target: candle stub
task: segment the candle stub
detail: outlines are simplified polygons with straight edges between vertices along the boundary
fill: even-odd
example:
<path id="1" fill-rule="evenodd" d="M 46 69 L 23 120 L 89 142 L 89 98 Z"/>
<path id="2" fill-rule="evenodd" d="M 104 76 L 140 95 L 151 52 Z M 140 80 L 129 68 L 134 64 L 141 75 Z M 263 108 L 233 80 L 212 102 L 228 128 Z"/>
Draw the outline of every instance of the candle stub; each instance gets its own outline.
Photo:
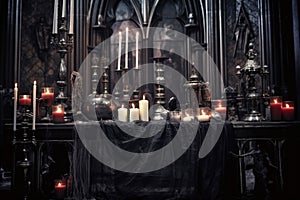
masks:
<path id="1" fill-rule="evenodd" d="M 127 122 L 128 114 L 128 109 L 123 107 L 125 106 L 123 104 L 122 107 L 118 109 L 118 120 L 120 121 Z"/>
<path id="2" fill-rule="evenodd" d="M 282 111 L 282 119 L 286 121 L 290 121 L 294 120 L 294 103 L 291 101 L 284 101 L 282 104 L 281 113 Z"/>
<path id="3" fill-rule="evenodd" d="M 63 105 L 55 105 L 53 106 L 52 107 L 52 112 L 53 122 L 56 123 L 63 123 L 64 121 L 64 109 Z"/>
<path id="4" fill-rule="evenodd" d="M 281 120 L 281 113 L 282 101 L 280 96 L 272 96 L 270 99 L 270 104 L 271 116 L 271 120 L 273 121 L 277 121 Z"/>
<path id="5" fill-rule="evenodd" d="M 32 105 L 31 104 L 31 96 L 29 95 L 20 95 L 19 98 L 19 105 L 28 106 Z"/>
<path id="6" fill-rule="evenodd" d="M 139 120 L 139 109 L 137 108 L 135 108 L 134 104 L 132 104 L 132 108 L 130 108 L 129 119 L 130 122 L 137 120 Z"/>

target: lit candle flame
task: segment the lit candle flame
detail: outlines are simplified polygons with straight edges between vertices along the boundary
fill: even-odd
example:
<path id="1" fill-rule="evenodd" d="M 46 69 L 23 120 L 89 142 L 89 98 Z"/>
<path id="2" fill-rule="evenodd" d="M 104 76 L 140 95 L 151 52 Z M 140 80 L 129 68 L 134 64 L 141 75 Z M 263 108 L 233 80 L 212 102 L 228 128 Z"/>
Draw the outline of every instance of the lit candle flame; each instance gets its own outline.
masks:
<path id="1" fill-rule="evenodd" d="M 201 110 L 201 115 L 205 115 L 207 114 L 203 111 L 205 110 Z"/>
<path id="2" fill-rule="evenodd" d="M 274 103 L 277 104 L 278 103 L 277 99 L 274 99 Z"/>
<path id="3" fill-rule="evenodd" d="M 143 95 L 143 100 L 145 100 L 145 95 Z"/>
<path id="4" fill-rule="evenodd" d="M 132 104 L 132 108 L 135 109 L 135 106 L 133 102 Z"/>
<path id="5" fill-rule="evenodd" d="M 57 108 L 57 112 L 60 113 L 64 112 L 63 111 L 61 106 L 58 106 Z"/>
<path id="6" fill-rule="evenodd" d="M 289 104 L 286 104 L 286 108 L 289 108 L 290 107 Z"/>

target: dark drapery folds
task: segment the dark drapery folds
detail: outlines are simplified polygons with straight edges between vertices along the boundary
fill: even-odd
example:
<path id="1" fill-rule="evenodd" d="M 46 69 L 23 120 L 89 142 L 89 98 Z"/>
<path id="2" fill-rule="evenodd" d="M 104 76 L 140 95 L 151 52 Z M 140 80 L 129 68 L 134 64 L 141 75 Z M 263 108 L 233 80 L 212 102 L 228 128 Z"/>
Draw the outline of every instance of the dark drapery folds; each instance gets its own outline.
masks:
<path id="1" fill-rule="evenodd" d="M 206 122 L 185 122 L 184 129 L 185 137 L 191 137 L 189 134 L 189 125 L 192 130 L 196 124 L 197 132 L 190 146 L 187 146 L 187 150 L 174 162 L 163 168 L 153 171 L 145 173 L 131 173 L 120 170 L 116 170 L 103 164 L 89 154 L 79 137 L 76 138 L 76 146 L 74 154 L 74 194 L 78 199 L 89 198 L 93 197 L 97 199 L 117 200 L 134 199 L 194 199 L 209 200 L 224 199 L 225 195 L 225 186 L 224 181 L 225 177 L 226 161 L 231 147 L 233 130 L 231 122 L 225 123 L 220 137 L 210 153 L 205 157 L 199 160 L 199 151 L 210 124 Z M 100 121 L 100 125 L 106 136 L 112 143 L 124 150 L 131 152 L 142 153 L 151 152 L 159 150 L 166 145 L 170 144 L 176 135 L 179 127 L 179 123 L 166 121 L 162 129 L 158 129 L 158 124 L 145 122 L 134 122 L 142 127 L 157 131 L 157 133 L 151 137 L 145 138 L 138 138 L 125 133 L 124 130 L 131 130 L 132 123 L 122 123 L 117 126 L 116 122 L 110 121 Z M 76 127 L 78 131 L 86 130 L 85 136 L 91 140 L 90 145 L 103 145 L 102 141 L 96 142 L 92 133 L 99 124 L 91 124 L 87 123 Z M 183 139 L 171 148 L 175 151 L 189 144 Z M 167 157 L 174 156 L 169 152 L 167 153 L 162 151 L 157 162 L 163 162 Z M 135 159 L 124 161 L 130 165 L 134 165 Z M 111 155 L 112 163 L 115 158 L 108 147 L 108 155 Z M 223 126 L 223 124 L 214 124 L 217 126 Z M 162 122 L 157 122 L 160 126 Z"/>

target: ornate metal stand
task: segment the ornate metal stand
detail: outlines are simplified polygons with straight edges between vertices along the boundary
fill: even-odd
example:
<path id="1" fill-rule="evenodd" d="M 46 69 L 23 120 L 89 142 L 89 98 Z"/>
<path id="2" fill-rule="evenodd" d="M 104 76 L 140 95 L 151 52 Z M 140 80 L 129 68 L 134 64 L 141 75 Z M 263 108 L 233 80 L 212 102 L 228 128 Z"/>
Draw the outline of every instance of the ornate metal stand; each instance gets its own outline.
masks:
<path id="1" fill-rule="evenodd" d="M 115 91 L 113 95 L 114 95 L 114 99 L 117 101 L 119 101 L 121 96 L 121 93 L 120 88 L 116 87 L 115 87 Z M 121 77 L 122 73 L 122 70 L 117 70 L 116 68 L 115 73 L 116 77 L 116 81 L 118 81 Z M 116 85 L 116 83 L 115 81 L 115 85 Z"/>
<path id="2" fill-rule="evenodd" d="M 169 58 L 166 57 L 157 57 L 152 59 L 154 60 L 156 67 L 156 72 L 155 70 L 156 76 L 156 85 L 155 102 L 157 105 L 154 111 L 154 115 L 152 119 L 153 120 L 161 120 L 166 118 L 166 110 L 164 107 L 165 103 L 165 89 L 163 84 L 165 83 L 164 71 L 163 62 Z"/>
<path id="3" fill-rule="evenodd" d="M 16 131 L 14 134 L 13 143 L 13 145 L 16 150 L 18 146 L 21 146 L 22 151 L 21 153 L 21 157 L 16 163 L 16 167 L 22 169 L 23 173 L 23 199 L 26 200 L 30 198 L 31 185 L 31 181 L 32 181 L 29 176 L 29 171 L 32 166 L 33 166 L 33 162 L 29 156 L 33 153 L 33 149 L 36 145 L 35 134 L 33 130 L 30 133 L 29 128 L 29 122 L 32 117 L 32 114 L 25 106 L 21 114 L 22 121 L 21 124 L 22 135 L 18 136 Z"/>
<path id="4" fill-rule="evenodd" d="M 201 101 L 201 92 L 200 88 L 201 86 L 201 82 L 200 82 L 198 74 L 197 74 L 195 69 L 193 65 L 192 69 L 191 74 L 189 78 L 187 83 L 185 85 L 186 88 L 190 90 L 191 89 L 196 93 L 198 102 L 200 103 Z M 192 103 L 190 99 L 190 96 L 189 99 L 189 106 L 190 104 L 191 103 Z M 197 107 L 199 106 L 201 105 L 197 105 Z"/>
<path id="5" fill-rule="evenodd" d="M 61 23 L 58 34 L 53 34 L 51 39 L 50 44 L 52 48 L 56 49 L 59 54 L 60 54 L 60 58 L 59 71 L 56 83 L 58 87 L 59 91 L 58 95 L 57 95 L 56 99 L 60 104 L 64 104 L 66 108 L 66 103 L 68 99 L 68 98 L 65 94 L 65 87 L 67 86 L 67 82 L 68 72 L 65 59 L 66 54 L 67 54 L 72 51 L 73 38 L 73 34 L 68 33 L 67 34 L 68 30 L 66 27 L 66 19 L 67 18 L 63 17 L 61 19 Z"/>
<path id="6" fill-rule="evenodd" d="M 251 42 L 249 45 L 249 49 L 246 55 L 248 59 L 246 63 L 244 68 L 240 69 L 238 68 L 237 74 L 240 79 L 244 77 L 245 76 L 247 83 L 246 93 L 245 97 L 246 101 L 247 113 L 244 118 L 243 120 L 246 121 L 260 121 L 264 119 L 258 109 L 258 107 L 261 96 L 257 91 L 256 84 L 256 74 L 261 76 L 265 73 L 264 72 L 263 68 L 257 65 L 256 61 L 254 59 L 256 58 L 257 54 L 253 48 L 253 44 Z"/>
<path id="7" fill-rule="evenodd" d="M 129 80 L 126 78 L 124 78 L 123 81 L 123 96 L 122 101 L 127 102 L 129 102 L 130 98 L 129 91 Z M 124 68 L 123 71 L 123 75 L 127 73 L 128 71 L 129 70 Z"/>
<path id="8" fill-rule="evenodd" d="M 134 68 L 134 72 L 135 80 L 136 81 L 135 84 L 138 88 L 138 86 L 140 86 L 140 68 Z M 134 91 L 133 92 L 133 100 L 137 101 L 141 98 L 139 98 L 140 94 L 140 92 L 137 87 Z"/>

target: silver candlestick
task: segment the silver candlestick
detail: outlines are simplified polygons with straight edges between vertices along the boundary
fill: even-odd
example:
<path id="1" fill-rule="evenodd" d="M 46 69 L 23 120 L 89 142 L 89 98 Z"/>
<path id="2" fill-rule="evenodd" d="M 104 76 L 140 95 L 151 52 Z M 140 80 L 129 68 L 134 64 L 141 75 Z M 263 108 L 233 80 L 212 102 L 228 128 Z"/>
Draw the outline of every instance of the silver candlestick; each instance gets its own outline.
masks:
<path id="1" fill-rule="evenodd" d="M 68 99 L 68 98 L 65 94 L 65 87 L 67 86 L 67 82 L 68 72 L 66 63 L 65 58 L 66 54 L 70 53 L 72 49 L 73 41 L 73 34 L 67 32 L 69 31 L 66 26 L 66 18 L 62 16 L 61 20 L 61 24 L 57 34 L 52 34 L 50 45 L 54 50 L 55 48 L 60 55 L 59 71 L 56 83 L 58 87 L 59 91 L 59 92 L 56 98 L 57 101 L 62 104 L 65 104 Z"/>
<path id="2" fill-rule="evenodd" d="M 164 107 L 165 103 L 165 92 L 164 83 L 165 85 L 164 69 L 163 62 L 169 58 L 167 57 L 155 57 L 157 58 L 153 58 L 156 68 L 155 72 L 156 78 L 156 92 L 154 97 L 155 99 L 155 104 L 157 104 L 157 105 L 154 110 L 154 115 L 152 119 L 153 120 L 161 120 L 166 119 L 167 114 L 167 110 Z"/>
<path id="3" fill-rule="evenodd" d="M 247 61 L 244 68 L 240 69 L 238 75 L 241 77 L 245 77 L 247 82 L 247 87 L 245 96 L 247 105 L 246 104 L 247 109 L 247 113 L 244 118 L 244 121 L 261 121 L 263 118 L 261 114 L 258 110 L 259 102 L 261 95 L 257 92 L 256 83 L 256 75 L 258 75 L 262 76 L 263 74 L 263 68 L 257 65 L 255 59 L 257 55 L 256 51 L 254 50 L 253 43 L 250 43 L 248 52 L 246 54 L 248 60 Z"/>

